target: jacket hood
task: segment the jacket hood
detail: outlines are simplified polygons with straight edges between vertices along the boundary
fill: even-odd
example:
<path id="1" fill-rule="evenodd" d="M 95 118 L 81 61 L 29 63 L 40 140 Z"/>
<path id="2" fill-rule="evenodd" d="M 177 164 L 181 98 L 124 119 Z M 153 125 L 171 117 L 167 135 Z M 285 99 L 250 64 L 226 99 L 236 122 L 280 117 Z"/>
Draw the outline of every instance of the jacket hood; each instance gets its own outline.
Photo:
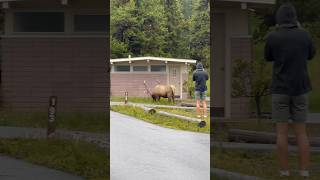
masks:
<path id="1" fill-rule="evenodd" d="M 203 65 L 200 63 L 199 62 L 196 66 L 196 69 L 199 70 L 203 70 Z"/>
<path id="2" fill-rule="evenodd" d="M 286 27 L 293 26 L 297 26 L 298 22 L 297 17 L 296 10 L 292 4 L 290 3 L 284 3 L 284 4 L 280 6 L 276 14 L 276 21 L 279 26 L 288 26 Z"/>

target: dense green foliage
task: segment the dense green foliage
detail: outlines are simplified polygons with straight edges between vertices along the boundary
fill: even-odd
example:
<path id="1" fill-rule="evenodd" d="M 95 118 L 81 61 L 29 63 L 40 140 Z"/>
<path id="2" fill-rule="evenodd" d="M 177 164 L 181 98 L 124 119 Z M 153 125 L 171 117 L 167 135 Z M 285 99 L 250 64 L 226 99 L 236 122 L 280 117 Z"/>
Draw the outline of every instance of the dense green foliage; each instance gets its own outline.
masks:
<path id="1" fill-rule="evenodd" d="M 131 55 L 132 57 L 147 56 L 153 56 L 196 59 L 203 62 L 208 70 L 210 49 L 209 44 L 210 27 L 209 10 L 209 0 L 111 0 L 111 58 L 122 58 Z"/>

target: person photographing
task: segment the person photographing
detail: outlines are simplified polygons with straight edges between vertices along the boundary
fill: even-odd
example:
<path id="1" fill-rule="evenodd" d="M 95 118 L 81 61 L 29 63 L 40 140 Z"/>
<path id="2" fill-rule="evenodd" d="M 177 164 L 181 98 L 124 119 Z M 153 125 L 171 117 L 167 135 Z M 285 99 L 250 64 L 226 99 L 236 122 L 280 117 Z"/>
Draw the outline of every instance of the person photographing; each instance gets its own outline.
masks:
<path id="1" fill-rule="evenodd" d="M 193 74 L 193 80 L 195 83 L 195 90 L 196 108 L 197 117 L 200 118 L 202 114 L 205 119 L 207 116 L 207 110 L 206 97 L 206 93 L 207 89 L 206 82 L 209 78 L 208 74 L 204 69 L 202 63 L 198 63 L 196 66 L 196 69 Z M 203 107 L 203 113 L 202 113 L 201 112 L 201 103 Z"/>
<path id="2" fill-rule="evenodd" d="M 273 62 L 273 71 L 271 88 L 272 98 L 272 120 L 276 123 L 277 135 L 277 153 L 280 169 L 280 176 L 290 176 L 288 164 L 288 125 L 292 120 L 292 125 L 296 136 L 298 149 L 299 165 L 299 174 L 303 177 L 309 177 L 309 173 L 308 169 L 309 163 L 309 141 L 307 136 L 305 123 L 307 119 L 308 107 L 308 92 L 312 90 L 308 72 L 307 64 L 315 55 L 315 48 L 311 36 L 307 31 L 300 27 L 294 6 L 290 3 L 285 3 L 281 5 L 276 14 L 277 30 L 269 34 L 266 39 L 265 50 L 265 59 L 268 61 Z"/>

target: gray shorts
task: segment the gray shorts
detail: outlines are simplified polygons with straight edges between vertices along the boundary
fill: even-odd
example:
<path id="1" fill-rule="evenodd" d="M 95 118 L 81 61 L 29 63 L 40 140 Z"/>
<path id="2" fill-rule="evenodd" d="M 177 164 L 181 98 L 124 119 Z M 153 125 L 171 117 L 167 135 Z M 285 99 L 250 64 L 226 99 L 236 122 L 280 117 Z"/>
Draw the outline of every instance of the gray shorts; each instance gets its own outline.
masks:
<path id="1" fill-rule="evenodd" d="M 273 121 L 278 122 L 290 122 L 288 121 L 297 122 L 304 122 L 307 120 L 308 106 L 308 95 L 306 94 L 301 95 L 297 96 L 293 96 L 278 94 L 272 94 L 272 117 Z"/>
<path id="2" fill-rule="evenodd" d="M 195 91 L 195 99 L 198 100 L 202 100 L 202 101 L 206 99 L 206 91 L 203 92 L 199 91 Z"/>

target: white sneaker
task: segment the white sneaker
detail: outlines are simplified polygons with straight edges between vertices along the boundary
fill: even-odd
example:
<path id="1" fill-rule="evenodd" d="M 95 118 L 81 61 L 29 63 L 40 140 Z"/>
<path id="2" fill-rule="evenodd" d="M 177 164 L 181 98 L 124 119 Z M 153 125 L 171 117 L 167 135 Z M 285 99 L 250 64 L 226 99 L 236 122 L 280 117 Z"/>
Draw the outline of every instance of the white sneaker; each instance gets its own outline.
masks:
<path id="1" fill-rule="evenodd" d="M 197 115 L 197 118 L 201 118 L 201 115 Z"/>
<path id="2" fill-rule="evenodd" d="M 204 114 L 204 118 L 207 118 L 209 116 L 205 115 Z"/>
<path id="3" fill-rule="evenodd" d="M 289 177 L 290 175 L 289 171 L 280 171 L 280 177 Z"/>

